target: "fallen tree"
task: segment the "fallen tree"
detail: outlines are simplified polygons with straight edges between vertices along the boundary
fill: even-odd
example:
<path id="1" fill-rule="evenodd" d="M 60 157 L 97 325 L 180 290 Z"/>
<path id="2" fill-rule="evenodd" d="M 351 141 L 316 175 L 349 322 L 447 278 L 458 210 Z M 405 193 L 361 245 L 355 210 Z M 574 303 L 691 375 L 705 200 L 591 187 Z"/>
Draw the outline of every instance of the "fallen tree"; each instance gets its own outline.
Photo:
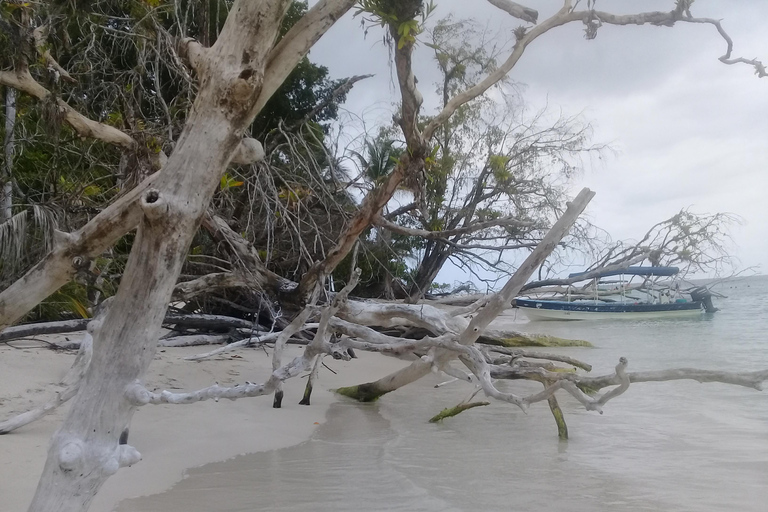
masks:
<path id="1" fill-rule="evenodd" d="M 531 26 L 515 30 L 516 44 L 505 61 L 477 82 L 454 95 L 425 126 L 418 121 L 422 100 L 411 63 L 418 27 L 427 7 L 419 0 L 361 2 L 361 12 L 373 22 L 384 26 L 392 47 L 402 106 L 396 118 L 408 146 L 392 171 L 362 199 L 331 248 L 303 274 L 296 286 L 283 287 L 284 280 L 265 279 L 258 252 L 243 260 L 243 279 L 250 288 L 278 283 L 281 292 L 270 299 L 317 317 L 317 327 L 302 356 L 283 365 L 277 352 L 272 373 L 262 382 L 226 387 L 217 384 L 193 392 L 150 391 L 141 383 L 155 352 L 161 328 L 191 243 L 230 162 L 252 163 L 263 157 L 259 142 L 244 136 L 257 113 L 322 34 L 355 3 L 351 0 L 320 0 L 278 42 L 278 28 L 289 5 L 288 0 L 235 1 L 216 40 L 210 47 L 189 38 L 178 39 L 179 58 L 186 60 L 197 81 L 197 96 L 167 161 L 159 157 L 153 169 L 161 168 L 73 233 L 58 233 L 51 253 L 18 281 L 0 293 L 0 330 L 10 326 L 48 295 L 88 267 L 93 259 L 133 228 L 138 229 L 118 292 L 104 317 L 92 322 L 93 352 L 77 388 L 70 411 L 51 443 L 46 464 L 30 511 L 86 511 L 94 495 L 109 476 L 141 459 L 139 452 L 128 443 L 128 428 L 136 408 L 150 404 L 188 404 L 208 399 L 253 397 L 278 392 L 283 381 L 315 368 L 323 355 L 349 359 L 351 349 L 411 355 L 417 359 L 406 369 L 373 382 L 338 391 L 360 400 L 372 400 L 438 370 L 461 380 L 478 382 L 487 396 L 516 405 L 522 409 L 545 399 L 562 424 L 554 393 L 561 389 L 575 396 L 588 410 L 597 410 L 625 391 L 632 381 L 622 358 L 613 374 L 589 383 L 556 376 L 561 372 L 525 374 L 546 385 L 543 392 L 525 396 L 499 391 L 492 379 L 503 374 L 476 344 L 490 322 L 500 313 L 562 239 L 592 197 L 590 190 L 582 191 L 502 289 L 473 308 L 468 319 L 431 310 L 422 305 L 393 305 L 348 301 L 355 277 L 335 296 L 319 294 L 328 277 L 355 248 L 360 237 L 375 222 L 397 189 L 407 186 L 418 197 L 425 183 L 432 134 L 462 106 L 484 93 L 511 70 L 534 41 L 551 30 L 569 23 L 583 23 L 592 35 L 599 24 L 671 26 L 678 22 L 713 25 L 728 44 L 722 59 L 725 64 L 747 63 L 764 75 L 761 63 L 731 57 L 732 43 L 718 20 L 691 17 L 688 2 L 680 0 L 672 11 L 618 16 L 590 8 L 581 11 L 569 0 L 555 14 L 537 24 L 538 12 L 512 2 L 497 0 L 490 2 Z M 30 76 L 25 54 L 0 74 L 0 83 L 52 104 L 76 133 L 128 150 L 135 146 L 133 139 L 117 128 L 85 118 Z M 655 378 L 697 378 L 759 385 L 766 374 L 715 375 L 696 370 L 678 370 Z M 415 339 L 384 334 L 370 327 L 405 326 L 429 330 L 430 335 Z M 617 387 L 600 395 L 590 395 L 578 387 L 612 383 Z M 22 5 L 19 26 L 28 32 L 30 5 Z M 38 43 L 48 64 L 55 57 Z M 465 366 L 461 371 L 450 364 L 457 361 Z"/>

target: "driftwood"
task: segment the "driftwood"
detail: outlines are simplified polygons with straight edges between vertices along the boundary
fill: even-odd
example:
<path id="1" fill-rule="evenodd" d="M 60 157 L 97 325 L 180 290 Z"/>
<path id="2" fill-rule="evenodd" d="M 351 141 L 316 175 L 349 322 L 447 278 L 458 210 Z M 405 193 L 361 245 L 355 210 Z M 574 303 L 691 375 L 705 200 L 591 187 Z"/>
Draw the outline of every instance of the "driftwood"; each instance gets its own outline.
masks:
<path id="1" fill-rule="evenodd" d="M 163 325 L 169 328 L 173 327 L 187 329 L 204 329 L 210 331 L 225 329 L 242 329 L 251 330 L 255 333 L 261 332 L 254 329 L 254 322 L 238 318 L 218 315 L 188 314 L 189 315 L 167 314 L 163 321 Z M 84 331 L 91 319 L 78 319 L 65 321 L 34 323 L 10 327 L 0 332 L 0 343 L 17 339 L 44 334 L 61 334 L 80 331 Z"/>
<path id="2" fill-rule="evenodd" d="M 462 346 L 470 346 L 479 338 L 483 331 L 503 310 L 539 266 L 553 250 L 569 230 L 594 195 L 590 190 L 585 188 L 569 205 L 568 209 L 500 291 L 489 298 L 486 304 L 471 320 L 466 327 L 453 330 L 453 335 L 442 335 L 449 336 Z M 376 398 L 414 381 L 430 373 L 433 364 L 439 371 L 459 355 L 454 351 L 436 351 L 436 356 L 429 361 L 419 360 L 402 370 L 375 382 L 368 383 L 357 387 L 360 397 L 368 400 Z M 350 388 L 339 391 L 343 394 L 354 397 L 355 391 Z M 446 323 L 446 328 L 459 325 L 460 317 L 452 317 L 456 322 L 452 324 Z M 500 396 L 491 386 L 487 391 Z M 480 369 L 472 364 L 471 370 L 477 375 L 475 371 Z"/>
<path id="3" fill-rule="evenodd" d="M 485 406 L 490 405 L 490 402 L 484 401 L 479 402 L 463 403 L 450 408 L 446 408 L 436 415 L 429 419 L 429 423 L 435 423 L 447 418 L 455 416 L 469 409 L 481 406 Z"/>
<path id="4" fill-rule="evenodd" d="M 350 347 L 385 352 L 419 352 L 419 360 L 401 372 L 356 388 L 356 398 L 378 397 L 435 370 L 460 376 L 448 363 L 459 359 L 479 382 L 486 395 L 525 408 L 538 401 L 549 400 L 559 388 L 571 393 L 588 409 L 597 410 L 626 389 L 630 382 L 624 359 L 618 363 L 615 374 L 590 384 L 617 386 L 600 396 L 587 396 L 573 380 L 544 373 L 539 376 L 555 381 L 540 393 L 525 397 L 500 392 L 491 381 L 494 368 L 475 344 L 492 319 L 498 315 L 557 244 L 589 200 L 591 192 L 584 190 L 501 291 L 473 308 L 478 312 L 469 322 L 427 314 L 440 322 L 434 325 L 414 310 L 345 304 L 347 288 L 322 310 L 317 330 L 301 356 L 275 369 L 264 383 L 225 388 L 217 385 L 190 393 L 150 392 L 140 383 L 153 358 L 167 306 L 189 246 L 224 171 L 231 162 L 252 163 L 263 155 L 257 141 L 242 138 L 254 118 L 321 35 L 355 4 L 354 0 L 320 0 L 278 41 L 279 31 L 289 0 L 235 1 L 213 46 L 208 49 L 192 39 L 178 41 L 179 53 L 195 71 L 198 87 L 194 105 L 166 163 L 159 156 L 150 168 L 162 169 L 125 194 L 74 233 L 57 233 L 52 252 L 23 277 L 0 294 L 0 330 L 10 325 L 66 282 L 130 230 L 138 229 L 114 305 L 102 321 L 94 322 L 92 358 L 66 419 L 51 441 L 48 456 L 30 511 L 35 512 L 80 512 L 87 510 L 92 498 L 111 474 L 142 459 L 138 451 L 128 444 L 125 433 L 137 407 L 148 404 L 189 403 L 211 398 L 237 398 L 271 393 L 285 380 L 312 368 L 318 357 L 325 354 L 348 357 Z M 762 62 L 732 57 L 733 44 L 717 20 L 692 17 L 685 1 L 672 11 L 614 15 L 590 8 L 577 11 L 578 2 L 564 1 L 558 12 L 534 25 L 515 30 L 516 41 L 508 56 L 485 77 L 446 101 L 441 111 L 423 126 L 420 110 L 423 100 L 411 65 L 415 41 L 405 40 L 393 48 L 394 64 L 401 95 L 398 121 L 408 146 L 394 170 L 367 194 L 331 249 L 304 274 L 293 292 L 293 304 L 304 304 L 315 288 L 344 260 L 403 183 L 419 191 L 434 134 L 457 110 L 492 87 L 515 66 L 529 45 L 548 31 L 570 23 L 586 24 L 592 37 L 599 24 L 671 26 L 680 22 L 712 25 L 728 44 L 722 63 L 752 65 L 761 77 L 766 74 Z M 10 71 L 0 71 L 0 84 L 57 104 L 63 118 L 77 134 L 131 150 L 139 143 L 119 129 L 88 119 L 34 80 L 25 65 Z M 384 327 L 397 324 L 446 331 L 416 340 L 381 335 L 365 325 Z M 506 0 L 490 0 L 492 4 L 524 22 L 538 22 L 537 11 Z M 336 309 L 341 320 L 362 322 L 359 337 L 331 340 Z M 697 370 L 678 373 L 677 378 L 727 379 L 759 385 L 765 376 L 733 376 L 706 374 Z M 35 34 L 41 59 L 55 70 L 41 31 Z M 395 39 L 400 21 L 387 27 Z M 657 378 L 676 378 L 672 373 Z"/>
<path id="5" fill-rule="evenodd" d="M 22 338 L 44 334 L 55 334 L 82 331 L 86 329 L 89 319 L 73 320 L 22 325 L 9 327 L 4 330 L 0 331 L 0 343 Z"/>

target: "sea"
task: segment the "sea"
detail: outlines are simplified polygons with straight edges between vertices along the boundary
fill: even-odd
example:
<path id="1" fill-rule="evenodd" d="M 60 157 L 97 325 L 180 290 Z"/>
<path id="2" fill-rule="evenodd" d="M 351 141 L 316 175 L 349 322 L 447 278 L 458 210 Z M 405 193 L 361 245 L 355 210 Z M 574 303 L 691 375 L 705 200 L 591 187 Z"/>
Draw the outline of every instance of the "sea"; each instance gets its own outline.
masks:
<path id="1" fill-rule="evenodd" d="M 602 414 L 587 411 L 563 391 L 557 393 L 571 436 L 561 441 L 546 402 L 532 406 L 527 414 L 505 402 L 476 408 L 437 424 L 427 423 L 430 416 L 471 396 L 474 387 L 460 382 L 434 387 L 447 378 L 433 375 L 368 405 L 341 399 L 330 407 L 326 421 L 307 442 L 289 448 L 247 455 L 190 470 L 187 478 L 166 493 L 125 502 L 126 510 L 206 512 L 294 511 L 298 512 L 425 511 L 615 512 L 619 511 L 768 512 L 768 388 L 765 392 L 723 384 L 688 381 L 632 384 L 627 392 L 607 403 Z M 520 322 L 520 330 L 591 341 L 596 348 L 546 349 L 592 363 L 594 375 L 610 374 L 621 356 L 628 358 L 630 372 L 681 367 L 741 371 L 768 369 L 768 275 L 725 282 L 714 289 L 727 297 L 714 300 L 720 311 L 700 318 L 680 319 L 524 323 L 524 313 L 508 311 L 508 319 Z M 499 387 L 522 394 L 539 390 L 538 383 L 502 382 Z"/>

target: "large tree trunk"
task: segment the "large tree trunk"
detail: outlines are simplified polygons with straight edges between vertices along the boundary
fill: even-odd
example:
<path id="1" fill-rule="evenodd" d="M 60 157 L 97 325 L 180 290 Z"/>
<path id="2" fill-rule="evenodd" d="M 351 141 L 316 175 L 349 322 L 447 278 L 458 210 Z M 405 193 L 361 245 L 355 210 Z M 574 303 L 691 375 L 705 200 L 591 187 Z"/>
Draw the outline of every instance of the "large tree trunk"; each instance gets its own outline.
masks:
<path id="1" fill-rule="evenodd" d="M 7 87 L 5 97 L 5 135 L 3 147 L 4 149 L 5 165 L 0 170 L 0 184 L 2 188 L 0 195 L 0 222 L 6 221 L 13 216 L 12 209 L 13 202 L 12 183 L 13 161 L 15 149 L 15 140 L 14 135 L 16 115 L 16 90 L 12 88 Z"/>
<path id="2" fill-rule="evenodd" d="M 269 2 L 236 2 L 219 39 L 198 64 L 200 91 L 189 119 L 172 155 L 153 187 L 140 198 L 143 214 L 121 286 L 103 323 L 95 329 L 93 358 L 78 394 L 61 429 L 54 436 L 48 454 L 48 458 L 30 510 L 37 512 L 79 512 L 87 509 L 92 498 L 106 479 L 121 467 L 138 462 L 140 456 L 134 448 L 119 442 L 130 421 L 138 401 L 128 391 L 144 374 L 154 356 L 162 320 L 187 250 L 218 182 L 254 113 L 253 108 L 261 89 L 267 59 L 289 0 L 277 0 Z"/>
<path id="3" fill-rule="evenodd" d="M 409 291 L 409 295 L 405 302 L 412 303 L 417 303 L 427 293 L 443 266 L 450 256 L 450 249 L 443 243 L 439 242 L 435 242 L 433 249 L 422 261 L 419 266 L 413 283 Z"/>

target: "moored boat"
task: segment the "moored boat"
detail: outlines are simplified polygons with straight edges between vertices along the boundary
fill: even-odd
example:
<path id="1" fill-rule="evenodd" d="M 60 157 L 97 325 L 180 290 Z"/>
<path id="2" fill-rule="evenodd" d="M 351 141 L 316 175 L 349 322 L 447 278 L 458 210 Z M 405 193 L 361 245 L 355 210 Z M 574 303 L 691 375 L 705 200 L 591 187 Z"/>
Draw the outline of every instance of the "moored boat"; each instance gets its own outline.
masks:
<path id="1" fill-rule="evenodd" d="M 572 279 L 582 276 L 592 281 L 590 287 L 574 288 L 569 285 L 564 299 L 531 297 L 516 299 L 513 305 L 523 310 L 531 320 L 586 320 L 609 319 L 633 319 L 696 316 L 704 312 L 712 312 L 716 311 L 711 301 L 711 297 L 706 288 L 695 287 L 685 292 L 681 291 L 679 283 L 673 281 L 659 283 L 657 278 L 675 276 L 680 270 L 676 267 L 630 267 L 622 270 L 598 273 L 590 272 L 572 274 L 568 277 Z M 621 276 L 619 281 L 606 283 L 599 280 L 612 276 Z M 632 279 L 636 276 L 644 276 L 643 284 L 631 285 Z M 629 280 L 625 282 L 625 276 L 629 276 Z"/>

